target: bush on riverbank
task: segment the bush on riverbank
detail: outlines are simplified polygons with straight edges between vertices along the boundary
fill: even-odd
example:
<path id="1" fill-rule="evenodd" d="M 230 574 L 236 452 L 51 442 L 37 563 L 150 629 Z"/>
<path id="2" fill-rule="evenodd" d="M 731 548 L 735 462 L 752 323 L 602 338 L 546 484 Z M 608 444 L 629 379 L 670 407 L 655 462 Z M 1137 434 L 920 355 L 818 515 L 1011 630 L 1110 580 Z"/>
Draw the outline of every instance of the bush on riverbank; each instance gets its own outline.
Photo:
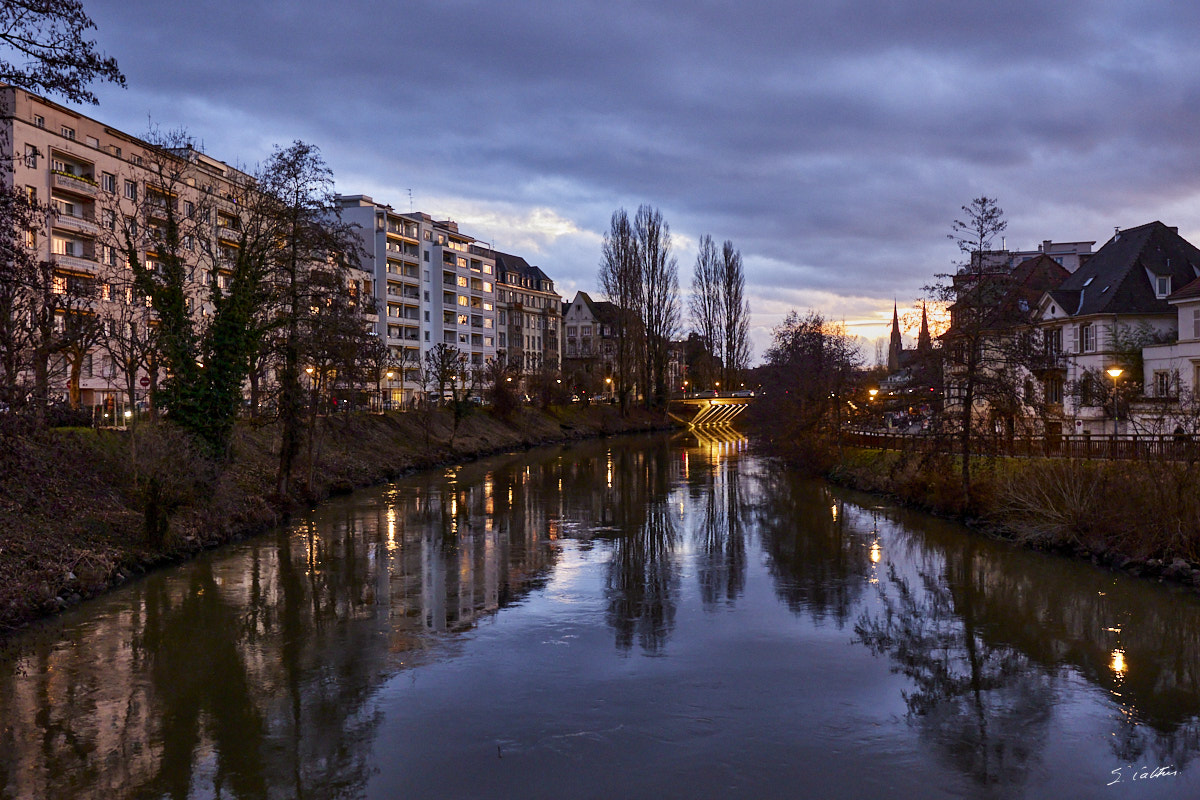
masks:
<path id="1" fill-rule="evenodd" d="M 154 565 L 176 561 L 198 551 L 278 523 L 292 511 L 339 492 L 390 480 L 408 471 L 511 449 L 577 438 L 666 427 L 665 417 L 636 410 L 623 418 L 614 406 L 560 406 L 543 412 L 523 407 L 504 421 L 481 409 L 462 420 L 449 446 L 454 424 L 448 411 L 371 414 L 342 414 L 321 418 L 312 438 L 312 460 L 302 465 L 294 497 L 273 497 L 279 433 L 275 426 L 240 425 L 234 433 L 232 462 L 219 471 L 198 452 L 179 443 L 172 428 L 147 426 L 128 430 L 54 429 L 30 438 L 0 438 L 0 633 L 95 594 Z"/>
<path id="2" fill-rule="evenodd" d="M 970 518 L 1001 534 L 1039 548 L 1066 549 L 1120 563 L 1123 559 L 1170 564 L 1176 559 L 1200 563 L 1200 466 L 1174 462 L 1087 461 L 1064 459 L 983 459 L 975 471 L 971 507 L 965 507 L 958 483 L 957 456 L 848 448 L 841 463 L 829 473 L 834 481 L 857 488 L 890 495 L 905 503 L 945 515 Z"/>

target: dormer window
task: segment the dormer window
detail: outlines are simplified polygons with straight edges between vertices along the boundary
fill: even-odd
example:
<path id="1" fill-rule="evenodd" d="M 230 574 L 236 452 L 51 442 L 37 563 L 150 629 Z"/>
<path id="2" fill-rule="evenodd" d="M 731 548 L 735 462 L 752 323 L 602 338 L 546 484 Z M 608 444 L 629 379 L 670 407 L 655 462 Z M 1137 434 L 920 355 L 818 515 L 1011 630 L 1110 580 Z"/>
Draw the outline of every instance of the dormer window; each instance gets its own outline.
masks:
<path id="1" fill-rule="evenodd" d="M 1171 293 L 1171 276 L 1156 276 L 1155 285 L 1155 293 L 1157 298 L 1164 298 Z"/>

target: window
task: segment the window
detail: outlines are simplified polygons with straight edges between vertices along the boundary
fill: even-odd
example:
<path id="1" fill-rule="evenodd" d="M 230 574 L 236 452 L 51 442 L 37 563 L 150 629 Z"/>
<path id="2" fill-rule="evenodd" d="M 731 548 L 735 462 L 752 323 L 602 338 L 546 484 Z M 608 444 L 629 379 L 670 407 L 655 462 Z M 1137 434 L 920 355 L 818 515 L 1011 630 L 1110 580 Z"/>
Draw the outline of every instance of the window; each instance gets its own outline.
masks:
<path id="1" fill-rule="evenodd" d="M 1088 323 L 1084 323 L 1079 327 L 1080 335 L 1080 352 L 1084 353 L 1096 351 L 1096 332 L 1094 324 Z"/>
<path id="2" fill-rule="evenodd" d="M 36 168 L 38 152 L 37 148 L 31 144 L 25 144 L 25 154 L 24 158 L 25 166 L 31 168 Z"/>
<path id="3" fill-rule="evenodd" d="M 1200 308 L 1193 309 L 1193 338 L 1200 339 Z"/>
<path id="4" fill-rule="evenodd" d="M 1163 398 L 1170 397 L 1172 393 L 1173 384 L 1171 372 L 1164 370 L 1157 370 L 1153 374 L 1154 393 L 1156 397 Z"/>
<path id="5" fill-rule="evenodd" d="M 91 148 L 99 149 L 99 141 L 96 137 L 90 136 L 86 136 L 86 142 Z"/>
<path id="6" fill-rule="evenodd" d="M 70 140 L 74 140 L 76 135 L 74 129 L 67 126 L 62 126 L 61 131 L 62 136 Z"/>
<path id="7" fill-rule="evenodd" d="M 26 186 L 26 191 L 27 197 L 32 204 L 37 204 L 37 188 L 33 186 Z"/>
<path id="8" fill-rule="evenodd" d="M 467 296 L 458 296 L 458 305 L 465 307 L 469 306 L 470 302 L 470 298 Z"/>
<path id="9" fill-rule="evenodd" d="M 1171 276 L 1157 276 L 1155 285 L 1156 287 L 1156 298 L 1163 298 L 1171 293 Z"/>
<path id="10" fill-rule="evenodd" d="M 45 128 L 45 120 L 44 116 L 40 115 L 34 115 L 33 119 L 35 127 L 41 128 Z"/>
<path id="11" fill-rule="evenodd" d="M 125 180 L 124 185 L 124 194 L 125 198 L 137 201 L 137 185 L 135 181 Z"/>
<path id="12" fill-rule="evenodd" d="M 102 173 L 101 186 L 104 191 L 110 194 L 115 194 L 116 190 L 116 176 L 106 172 Z"/>
<path id="13" fill-rule="evenodd" d="M 430 252 L 427 248 L 423 253 L 423 259 L 426 263 L 430 261 Z M 426 272 L 427 277 L 429 272 Z M 428 280 L 428 277 L 425 279 Z"/>

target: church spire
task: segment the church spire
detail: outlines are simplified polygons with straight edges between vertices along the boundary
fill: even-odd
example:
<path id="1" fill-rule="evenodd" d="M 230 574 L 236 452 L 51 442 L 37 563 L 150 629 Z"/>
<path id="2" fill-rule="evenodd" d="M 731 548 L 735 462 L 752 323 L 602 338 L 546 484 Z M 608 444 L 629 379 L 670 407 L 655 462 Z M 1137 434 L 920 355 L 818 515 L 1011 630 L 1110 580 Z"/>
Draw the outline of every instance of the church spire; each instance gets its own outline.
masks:
<path id="1" fill-rule="evenodd" d="M 922 314 L 920 330 L 917 346 L 918 352 L 927 353 L 932 350 L 932 343 L 928 324 L 926 306 L 924 302 L 922 304 Z"/>
<path id="2" fill-rule="evenodd" d="M 901 336 L 899 328 L 898 311 L 898 306 L 894 300 L 894 305 L 892 327 L 888 358 L 888 369 L 889 373 L 895 373 L 900 370 L 901 358 L 901 353 L 903 349 Z"/>

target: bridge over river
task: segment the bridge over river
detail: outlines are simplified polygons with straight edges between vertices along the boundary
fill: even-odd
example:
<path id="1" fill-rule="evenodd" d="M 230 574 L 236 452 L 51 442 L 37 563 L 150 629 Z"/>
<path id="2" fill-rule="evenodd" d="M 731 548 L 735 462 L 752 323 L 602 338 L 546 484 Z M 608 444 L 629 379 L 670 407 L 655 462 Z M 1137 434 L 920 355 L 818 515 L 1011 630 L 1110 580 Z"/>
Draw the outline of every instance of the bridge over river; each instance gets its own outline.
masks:
<path id="1" fill-rule="evenodd" d="M 738 397 L 703 397 L 673 399 L 668 407 L 668 413 L 672 418 L 692 427 L 710 427 L 728 425 L 748 407 L 753 400 L 753 397 L 742 396 Z"/>

